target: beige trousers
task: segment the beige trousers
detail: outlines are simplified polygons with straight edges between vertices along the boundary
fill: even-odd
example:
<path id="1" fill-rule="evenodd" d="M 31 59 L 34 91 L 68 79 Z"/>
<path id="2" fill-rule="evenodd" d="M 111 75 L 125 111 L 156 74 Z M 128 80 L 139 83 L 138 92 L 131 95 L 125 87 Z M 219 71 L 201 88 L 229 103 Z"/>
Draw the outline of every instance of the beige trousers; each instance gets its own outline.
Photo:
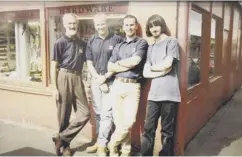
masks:
<path id="1" fill-rule="evenodd" d="M 119 145 L 122 144 L 122 153 L 130 153 L 131 151 L 131 144 L 130 131 L 134 123 L 135 123 L 140 99 L 140 90 L 141 86 L 140 83 L 124 83 L 118 80 L 114 80 L 113 87 L 111 91 L 111 97 L 113 102 L 112 104 L 114 123 L 116 127 L 116 128 L 112 136 L 109 145 L 109 149 L 113 149 Z"/>

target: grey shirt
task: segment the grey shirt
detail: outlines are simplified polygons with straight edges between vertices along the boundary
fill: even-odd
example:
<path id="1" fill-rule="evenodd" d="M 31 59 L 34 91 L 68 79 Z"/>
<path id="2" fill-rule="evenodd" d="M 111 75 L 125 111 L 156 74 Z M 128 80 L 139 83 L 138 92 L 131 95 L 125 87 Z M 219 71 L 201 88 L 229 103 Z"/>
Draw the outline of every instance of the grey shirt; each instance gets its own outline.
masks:
<path id="1" fill-rule="evenodd" d="M 177 39 L 176 39 L 172 37 L 169 37 L 162 41 L 158 41 L 156 44 L 150 45 L 148 50 L 146 64 L 153 65 L 161 63 L 165 58 L 167 56 L 171 56 L 174 58 L 172 66 L 172 70 L 167 74 L 164 76 L 159 77 L 152 79 L 151 83 L 150 92 L 149 90 L 148 100 L 157 101 L 169 101 L 180 102 L 181 100 L 179 85 L 179 62 L 180 58 L 179 51 L 179 45 Z"/>

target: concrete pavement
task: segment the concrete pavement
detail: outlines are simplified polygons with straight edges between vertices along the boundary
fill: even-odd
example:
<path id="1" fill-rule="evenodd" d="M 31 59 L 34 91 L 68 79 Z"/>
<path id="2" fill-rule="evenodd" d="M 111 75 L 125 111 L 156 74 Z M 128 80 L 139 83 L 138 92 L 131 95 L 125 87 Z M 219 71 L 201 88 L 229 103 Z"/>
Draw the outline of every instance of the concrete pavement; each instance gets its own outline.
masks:
<path id="1" fill-rule="evenodd" d="M 54 144 L 51 139 L 52 135 L 56 132 L 53 130 L 51 130 L 37 126 L 26 124 L 21 124 L 10 121 L 4 120 L 0 120 L 0 156 L 55 156 Z M 88 140 L 88 138 L 84 136 L 80 133 L 73 141 L 71 144 L 71 147 L 75 152 L 74 156 L 90 156 L 94 154 L 86 154 L 84 151 L 86 147 L 90 145 L 90 140 Z"/>
<path id="2" fill-rule="evenodd" d="M 184 155 L 195 156 L 229 156 L 242 155 L 242 148 L 241 150 L 242 142 L 242 90 L 238 90 L 235 94 L 231 100 L 220 108 L 217 112 L 192 140 L 190 142 L 187 146 Z M 56 132 L 52 130 L 31 124 L 25 123 L 18 123 L 10 121 L 4 119 L 0 119 L 0 156 L 55 156 L 54 145 L 51 139 L 52 135 Z M 90 145 L 90 138 L 86 137 L 80 132 L 71 144 L 71 147 L 75 152 L 74 156 L 95 156 L 95 154 L 88 154 L 84 151 L 86 147 Z"/>
<path id="3" fill-rule="evenodd" d="M 185 155 L 194 156 L 242 156 L 242 90 L 238 90 L 234 95 L 231 100 L 221 107 L 216 113 L 190 142 L 187 146 L 185 151 Z"/>

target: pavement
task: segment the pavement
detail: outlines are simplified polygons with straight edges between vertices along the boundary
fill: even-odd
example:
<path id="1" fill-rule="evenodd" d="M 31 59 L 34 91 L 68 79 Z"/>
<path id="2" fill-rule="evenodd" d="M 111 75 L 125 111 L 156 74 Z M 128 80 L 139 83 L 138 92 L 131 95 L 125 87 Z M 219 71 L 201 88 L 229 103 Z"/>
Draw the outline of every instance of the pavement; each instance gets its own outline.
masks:
<path id="1" fill-rule="evenodd" d="M 221 107 L 215 114 L 199 132 L 188 144 L 185 151 L 184 155 L 189 156 L 242 156 L 242 114 L 242 90 L 238 90 L 234 95 L 231 100 Z M 0 156 L 55 156 L 54 144 L 51 139 L 52 135 L 56 132 L 52 130 L 31 124 L 23 123 L 18 123 L 4 119 L 0 119 Z M 95 154 L 88 154 L 84 151 L 86 147 L 91 145 L 90 140 L 84 136 L 80 132 L 72 142 L 71 145 L 72 150 L 75 152 L 74 156 L 95 156 Z"/>
<path id="2" fill-rule="evenodd" d="M 187 146 L 186 150 L 184 155 L 189 156 L 242 156 L 242 99 L 242 90 L 238 90 L 234 95 L 231 100 L 224 104 L 206 124 L 199 132 L 190 142 Z"/>
<path id="3" fill-rule="evenodd" d="M 54 147 L 54 143 L 52 142 L 51 137 L 55 132 L 56 131 L 45 128 L 28 124 L 18 123 L 11 121 L 0 119 L 0 156 L 56 156 Z M 93 154 L 88 154 L 84 151 L 87 146 L 91 145 L 90 140 L 84 136 L 80 134 L 78 134 L 71 144 L 71 149 L 75 152 L 74 156 L 93 156 Z"/>

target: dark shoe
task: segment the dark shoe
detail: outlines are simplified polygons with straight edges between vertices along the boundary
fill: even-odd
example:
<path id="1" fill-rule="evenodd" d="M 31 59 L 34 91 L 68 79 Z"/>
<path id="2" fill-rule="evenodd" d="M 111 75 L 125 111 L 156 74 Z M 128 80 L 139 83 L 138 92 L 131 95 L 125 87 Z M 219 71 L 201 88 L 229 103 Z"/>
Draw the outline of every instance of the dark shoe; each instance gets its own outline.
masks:
<path id="1" fill-rule="evenodd" d="M 57 155 L 60 156 L 62 155 L 60 148 L 62 147 L 62 141 L 59 134 L 57 134 L 53 136 L 52 139 L 55 144 L 55 150 Z"/>
<path id="2" fill-rule="evenodd" d="M 162 136 L 162 148 L 160 152 L 159 151 L 159 156 L 174 156 L 175 152 L 174 154 L 174 144 L 172 138 L 168 138 L 164 136 Z"/>
<path id="3" fill-rule="evenodd" d="M 73 155 L 71 150 L 69 146 L 65 148 L 64 148 L 62 156 L 72 156 Z"/>

